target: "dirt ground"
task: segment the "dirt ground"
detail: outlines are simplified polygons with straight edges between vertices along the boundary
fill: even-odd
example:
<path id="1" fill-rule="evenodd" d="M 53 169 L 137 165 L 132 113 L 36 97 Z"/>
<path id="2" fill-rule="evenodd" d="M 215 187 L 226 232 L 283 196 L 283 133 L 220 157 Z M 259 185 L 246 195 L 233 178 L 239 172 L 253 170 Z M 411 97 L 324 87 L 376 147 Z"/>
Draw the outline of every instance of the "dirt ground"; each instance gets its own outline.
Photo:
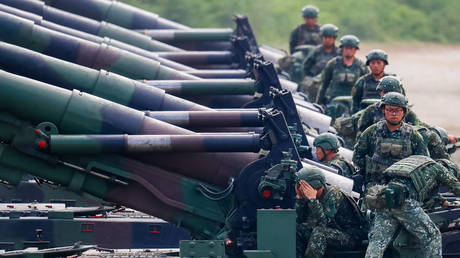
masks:
<path id="1" fill-rule="evenodd" d="M 365 61 L 365 56 L 371 49 L 378 48 L 385 50 L 389 56 L 389 64 L 386 69 L 387 72 L 394 73 L 401 77 L 408 97 L 413 109 L 421 120 L 434 125 L 438 125 L 444 128 L 451 134 L 456 136 L 460 136 L 460 45 L 445 45 L 414 43 L 386 44 L 363 43 L 357 55 Z M 460 149 L 453 156 L 459 165 L 460 163 Z"/>

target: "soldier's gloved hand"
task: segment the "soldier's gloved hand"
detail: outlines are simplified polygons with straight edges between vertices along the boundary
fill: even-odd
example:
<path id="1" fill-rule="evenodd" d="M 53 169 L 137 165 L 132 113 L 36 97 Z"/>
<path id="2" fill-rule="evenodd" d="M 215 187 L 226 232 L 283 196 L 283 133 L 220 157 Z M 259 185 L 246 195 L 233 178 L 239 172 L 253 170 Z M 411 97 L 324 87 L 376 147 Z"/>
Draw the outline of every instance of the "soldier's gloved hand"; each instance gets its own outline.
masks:
<path id="1" fill-rule="evenodd" d="M 317 194 L 317 190 L 316 190 L 310 185 L 306 182 L 307 181 L 302 180 L 300 182 L 300 190 L 303 195 L 306 198 L 310 200 L 311 199 L 316 199 Z"/>

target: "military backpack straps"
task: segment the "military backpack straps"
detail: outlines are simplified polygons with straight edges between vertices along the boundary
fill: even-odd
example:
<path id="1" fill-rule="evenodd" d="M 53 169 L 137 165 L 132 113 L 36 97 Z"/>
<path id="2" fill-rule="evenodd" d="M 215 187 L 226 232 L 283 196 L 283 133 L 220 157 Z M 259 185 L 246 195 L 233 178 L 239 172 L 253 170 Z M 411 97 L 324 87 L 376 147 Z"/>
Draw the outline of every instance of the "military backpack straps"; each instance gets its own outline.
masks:
<path id="1" fill-rule="evenodd" d="M 418 201 L 423 202 L 428 196 L 430 192 L 437 184 L 436 178 L 437 174 L 432 171 L 433 165 L 438 165 L 434 160 L 426 156 L 418 155 L 414 155 L 397 162 L 389 167 L 383 172 L 385 177 L 392 178 L 405 178 L 409 179 L 413 186 L 416 193 L 412 193 L 412 198 L 414 198 Z"/>

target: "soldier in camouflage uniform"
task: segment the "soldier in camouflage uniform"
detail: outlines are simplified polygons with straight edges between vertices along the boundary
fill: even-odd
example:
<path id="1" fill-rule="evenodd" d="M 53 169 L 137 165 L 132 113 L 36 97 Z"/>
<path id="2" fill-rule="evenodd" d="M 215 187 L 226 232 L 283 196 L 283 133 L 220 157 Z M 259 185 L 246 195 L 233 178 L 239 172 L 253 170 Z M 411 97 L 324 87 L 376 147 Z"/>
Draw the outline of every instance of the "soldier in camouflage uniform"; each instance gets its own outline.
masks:
<path id="1" fill-rule="evenodd" d="M 362 114 L 358 121 L 358 130 L 357 137 L 366 129 L 370 126 L 384 119 L 384 115 L 382 111 L 380 106 L 381 102 L 377 102 L 367 107 Z M 377 91 L 382 98 L 389 92 L 396 92 L 400 93 L 404 95 L 405 93 L 404 89 L 398 78 L 391 76 L 387 76 L 382 78 L 376 88 Z M 415 113 L 409 108 L 408 108 L 403 121 L 410 124 L 414 125 L 418 125 L 420 122 L 417 117 Z"/>
<path id="2" fill-rule="evenodd" d="M 328 61 L 335 57 L 340 55 L 340 49 L 335 46 L 335 40 L 338 33 L 338 29 L 335 25 L 331 24 L 326 24 L 321 26 L 320 31 L 321 38 L 322 40 L 322 44 L 316 47 L 309 55 L 305 60 L 304 67 L 304 72 L 306 76 L 314 77 L 321 73 Z"/>
<path id="3" fill-rule="evenodd" d="M 366 129 L 358 139 L 354 149 L 353 158 L 353 162 L 358 169 L 358 173 L 363 177 L 366 188 L 375 184 L 381 183 L 383 179 L 382 172 L 391 165 L 396 162 L 412 155 L 429 155 L 422 138 L 413 126 L 403 122 L 403 118 L 407 111 L 407 100 L 404 95 L 394 92 L 389 92 L 383 98 L 381 104 L 381 108 L 384 113 L 385 120 L 380 121 Z"/>
<path id="4" fill-rule="evenodd" d="M 321 26 L 320 32 L 322 43 L 321 45 L 316 47 L 312 50 L 310 52 L 302 64 L 304 77 L 299 86 L 299 91 L 300 91 L 308 95 L 313 102 L 316 98 L 319 88 L 321 84 L 321 73 L 324 68 L 329 60 L 339 55 L 340 55 L 340 49 L 335 46 L 335 40 L 337 36 L 338 29 L 335 25 L 331 24 L 326 24 Z"/>
<path id="5" fill-rule="evenodd" d="M 309 54 L 311 47 L 307 45 L 300 45 L 295 48 L 295 52 L 291 55 L 287 55 L 283 57 L 278 60 L 279 68 L 289 74 L 289 80 L 300 84 L 304 77 L 304 71 L 303 64 L 305 60 Z M 298 91 L 302 91 L 300 86 Z"/>
<path id="6" fill-rule="evenodd" d="M 378 83 L 380 79 L 384 77 L 389 75 L 384 70 L 386 65 L 388 65 L 388 56 L 386 52 L 379 49 L 375 49 L 370 51 L 366 57 L 366 65 L 370 67 L 371 72 L 359 78 L 355 85 L 353 87 L 351 93 L 353 102 L 352 109 L 352 113 L 355 113 L 365 108 L 368 105 L 363 105 L 362 101 L 366 99 L 380 99 L 380 96 L 376 89 Z"/>
<path id="7" fill-rule="evenodd" d="M 316 149 L 316 156 L 320 162 L 337 170 L 340 175 L 350 178 L 355 174 L 355 169 L 352 163 L 343 157 L 338 153 L 339 149 L 339 142 L 336 136 L 330 133 L 323 133 L 314 139 L 313 145 Z"/>
<path id="8" fill-rule="evenodd" d="M 313 167 L 305 167 L 296 173 L 299 181 L 296 185 L 296 189 L 297 199 L 296 204 L 297 216 L 296 257 L 301 258 L 306 257 L 310 258 L 323 257 L 328 247 L 340 249 L 352 249 L 356 247 L 366 235 L 365 227 L 362 216 L 354 201 L 337 187 L 326 187 L 324 175 L 320 169 Z"/>
<path id="9" fill-rule="evenodd" d="M 416 125 L 418 126 L 413 126 L 422 137 L 429 151 L 430 155 L 431 158 L 436 159 L 450 159 L 450 155 L 447 152 L 446 145 L 448 142 L 447 143 L 443 141 L 434 128 L 430 127 L 427 125 Z"/>
<path id="10" fill-rule="evenodd" d="M 289 41 L 290 51 L 291 55 L 293 53 L 296 46 L 301 45 L 310 45 L 315 46 L 321 44 L 321 41 L 319 33 L 320 31 L 320 26 L 317 22 L 317 18 L 319 13 L 319 9 L 315 6 L 311 5 L 308 5 L 303 7 L 302 11 L 302 15 L 304 19 L 305 23 L 299 25 L 291 32 Z"/>
<path id="11" fill-rule="evenodd" d="M 442 253 L 441 234 L 439 230 L 430 218 L 421 207 L 421 204 L 430 197 L 440 184 L 448 186 L 453 191 L 456 196 L 460 196 L 460 184 L 453 174 L 458 172 L 458 166 L 447 160 L 442 160 L 442 162 L 436 162 L 430 158 L 425 156 L 412 156 L 395 163 L 386 169 L 383 173 L 388 184 L 384 185 L 377 185 L 370 188 L 365 198 L 369 206 L 375 209 L 375 218 L 371 229 L 369 233 L 369 244 L 366 253 L 366 258 L 379 258 L 383 257 L 384 252 L 399 228 L 402 228 L 408 232 L 408 237 L 413 237 L 418 243 L 418 248 L 410 248 L 410 257 L 441 257 Z"/>
<path id="12" fill-rule="evenodd" d="M 370 72 L 362 61 L 355 57 L 355 53 L 359 48 L 359 40 L 356 36 L 350 35 L 345 35 L 340 40 L 340 47 L 342 51 L 342 55 L 334 58 L 329 61 L 322 73 L 322 83 L 317 97 L 316 102 L 320 104 L 327 105 L 334 97 L 341 96 L 350 96 L 352 87 L 358 79 L 360 77 Z"/>

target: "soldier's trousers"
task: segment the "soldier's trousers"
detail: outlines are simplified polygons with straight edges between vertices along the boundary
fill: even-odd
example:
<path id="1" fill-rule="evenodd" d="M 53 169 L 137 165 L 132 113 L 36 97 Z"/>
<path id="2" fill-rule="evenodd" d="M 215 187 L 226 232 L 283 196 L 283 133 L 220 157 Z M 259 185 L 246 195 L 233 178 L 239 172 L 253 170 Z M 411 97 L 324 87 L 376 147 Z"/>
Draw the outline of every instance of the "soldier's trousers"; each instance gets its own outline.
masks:
<path id="1" fill-rule="evenodd" d="M 319 226 L 312 229 L 309 229 L 305 227 L 298 227 L 297 230 L 296 257 L 301 258 L 307 257 L 308 258 L 322 258 L 324 255 L 328 247 L 336 249 L 353 249 L 356 245 L 356 240 L 349 234 L 337 229 L 321 226 Z"/>
<path id="2" fill-rule="evenodd" d="M 366 258 L 382 258 L 385 251 L 399 227 L 403 227 L 418 242 L 424 257 L 428 257 L 433 258 L 437 257 L 441 258 L 442 251 L 441 234 L 439 230 L 427 214 L 423 210 L 418 202 L 414 200 L 406 200 L 400 208 L 392 209 L 376 210 L 372 227 L 369 233 L 369 245 L 366 252 Z"/>

